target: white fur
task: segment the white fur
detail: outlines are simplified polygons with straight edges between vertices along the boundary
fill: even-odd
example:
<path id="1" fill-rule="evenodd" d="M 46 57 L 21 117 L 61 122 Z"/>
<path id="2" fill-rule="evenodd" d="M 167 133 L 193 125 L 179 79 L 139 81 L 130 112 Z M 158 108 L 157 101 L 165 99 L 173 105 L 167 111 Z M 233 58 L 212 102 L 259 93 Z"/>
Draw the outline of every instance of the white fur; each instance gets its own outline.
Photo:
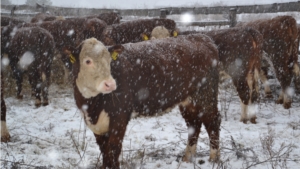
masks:
<path id="1" fill-rule="evenodd" d="M 83 110 L 82 113 L 84 117 L 83 117 L 85 120 L 85 122 L 89 129 L 93 131 L 92 132 L 98 135 L 101 135 L 107 133 L 109 129 L 109 125 L 110 119 L 108 115 L 108 113 L 106 113 L 103 109 L 99 115 L 98 120 L 96 124 L 91 124 L 90 119 L 90 118 L 85 110 Z"/>
<path id="2" fill-rule="evenodd" d="M 188 143 L 185 150 L 185 155 L 183 160 L 187 162 L 191 162 L 193 159 L 195 157 L 197 144 L 195 144 L 192 146 L 191 147 Z"/>
<path id="3" fill-rule="evenodd" d="M 8 132 L 7 126 L 5 121 L 1 121 L 1 138 L 4 139 L 9 139 L 10 135 L 9 134 L 9 130 Z"/>

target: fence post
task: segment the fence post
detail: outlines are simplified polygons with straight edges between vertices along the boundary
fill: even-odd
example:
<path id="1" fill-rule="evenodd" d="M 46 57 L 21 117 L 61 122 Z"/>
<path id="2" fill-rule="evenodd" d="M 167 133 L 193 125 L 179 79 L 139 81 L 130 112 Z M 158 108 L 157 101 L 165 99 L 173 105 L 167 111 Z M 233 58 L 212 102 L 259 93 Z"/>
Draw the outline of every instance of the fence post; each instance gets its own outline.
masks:
<path id="1" fill-rule="evenodd" d="M 237 9 L 235 8 L 230 8 L 229 12 L 230 26 L 230 27 L 234 27 L 237 23 L 236 17 Z"/>
<path id="2" fill-rule="evenodd" d="M 160 9 L 160 18 L 161 18 L 165 19 L 167 14 L 167 10 L 165 9 Z"/>
<path id="3" fill-rule="evenodd" d="M 11 17 L 14 17 L 16 15 L 14 13 L 16 9 L 16 6 L 13 6 L 12 10 L 11 8 Z"/>

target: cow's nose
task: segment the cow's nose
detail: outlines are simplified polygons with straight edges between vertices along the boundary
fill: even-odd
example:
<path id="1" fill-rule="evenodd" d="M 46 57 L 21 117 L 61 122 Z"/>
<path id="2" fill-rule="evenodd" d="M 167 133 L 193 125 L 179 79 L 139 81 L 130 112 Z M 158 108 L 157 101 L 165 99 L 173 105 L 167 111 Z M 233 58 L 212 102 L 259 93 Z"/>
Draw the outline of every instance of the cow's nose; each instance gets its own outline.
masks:
<path id="1" fill-rule="evenodd" d="M 108 92 L 116 90 L 116 84 L 115 80 L 108 80 L 110 81 L 106 81 L 104 82 L 105 88 L 105 90 Z"/>

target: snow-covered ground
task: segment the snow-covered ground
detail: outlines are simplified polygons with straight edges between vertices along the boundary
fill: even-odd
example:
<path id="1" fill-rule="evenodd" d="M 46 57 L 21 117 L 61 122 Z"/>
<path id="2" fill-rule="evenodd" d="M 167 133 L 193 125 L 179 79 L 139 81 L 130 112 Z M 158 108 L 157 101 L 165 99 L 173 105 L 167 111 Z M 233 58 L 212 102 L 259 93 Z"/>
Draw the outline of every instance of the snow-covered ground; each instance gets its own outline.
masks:
<path id="1" fill-rule="evenodd" d="M 278 95 L 278 81 L 273 79 L 270 82 L 274 91 L 274 99 L 266 99 L 261 96 L 257 124 L 244 124 L 239 122 L 240 114 L 240 105 L 238 95 L 228 80 L 225 84 L 220 85 L 219 104 L 219 110 L 222 115 L 220 142 L 221 150 L 221 162 L 217 164 L 208 162 L 209 154 L 209 143 L 208 136 L 204 128 L 199 136 L 197 151 L 197 156 L 194 163 L 185 163 L 180 160 L 186 145 L 188 132 L 184 121 L 177 107 L 167 114 L 155 117 L 145 117 L 133 119 L 129 123 L 123 143 L 123 150 L 119 159 L 123 168 L 129 169 L 134 168 L 152 169 L 156 168 L 169 169 L 212 168 L 230 168 L 234 169 L 241 168 L 280 168 L 297 169 L 300 165 L 300 95 L 294 95 L 292 108 L 288 110 L 283 109 L 282 105 L 275 105 L 274 101 Z M 10 143 L 1 143 L 1 149 L 0 168 L 31 168 L 46 169 L 50 168 L 59 169 L 90 168 L 101 165 L 101 154 L 92 132 L 86 128 L 79 112 L 75 105 L 72 87 L 68 85 L 63 87 L 52 84 L 49 90 L 50 106 L 34 108 L 34 100 L 30 95 L 30 90 L 24 90 L 25 98 L 21 101 L 13 97 L 6 97 L 7 111 L 7 124 L 12 137 Z"/>

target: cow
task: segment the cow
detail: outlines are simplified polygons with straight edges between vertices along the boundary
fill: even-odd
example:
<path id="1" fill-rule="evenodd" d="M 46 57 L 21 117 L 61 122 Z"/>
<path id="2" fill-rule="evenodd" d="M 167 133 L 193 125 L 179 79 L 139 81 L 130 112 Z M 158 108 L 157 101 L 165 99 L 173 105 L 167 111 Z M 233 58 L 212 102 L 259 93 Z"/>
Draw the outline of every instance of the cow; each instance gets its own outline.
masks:
<path id="1" fill-rule="evenodd" d="M 235 86 L 241 101 L 241 116 L 240 121 L 246 124 L 248 120 L 252 123 L 256 123 L 256 118 L 257 108 L 256 104 L 258 100 L 259 93 L 258 88 L 258 80 L 260 72 L 260 65 L 262 54 L 263 39 L 261 34 L 257 30 L 250 28 L 230 28 L 228 29 L 214 30 L 205 32 L 193 31 L 186 31 L 178 32 L 179 35 L 194 34 L 201 33 L 207 35 L 212 38 L 214 42 L 218 47 L 219 52 L 220 68 L 220 73 L 225 73 L 231 77 L 234 85 Z"/>
<path id="2" fill-rule="evenodd" d="M 204 35 L 191 35 L 174 38 L 162 39 L 105 47 L 103 43 L 94 38 L 85 40 L 79 48 L 66 48 L 65 52 L 76 59 L 73 66 L 74 86 L 74 96 L 77 107 L 79 108 L 84 118 L 85 123 L 94 134 L 103 156 L 103 168 L 119 168 L 118 158 L 121 152 L 123 140 L 127 125 L 133 112 L 143 115 L 154 115 L 165 112 L 178 105 L 182 115 L 186 122 L 188 128 L 193 129 L 194 133 L 189 133 L 188 137 L 188 141 L 183 161 L 191 161 L 196 152 L 196 146 L 202 123 L 204 125 L 208 134 L 210 141 L 210 160 L 214 161 L 218 160 L 220 155 L 219 146 L 219 133 L 221 118 L 217 108 L 218 86 L 218 52 L 216 47 L 213 43 L 210 38 Z"/>
<path id="3" fill-rule="evenodd" d="M 263 50 L 267 55 L 267 56 L 272 63 L 274 67 L 276 76 L 281 86 L 282 90 L 276 102 L 278 104 L 283 104 L 284 109 L 290 109 L 292 101 L 291 96 L 292 98 L 293 93 L 290 86 L 293 76 L 299 76 L 299 66 L 297 62 L 298 58 L 297 51 L 299 50 L 296 48 L 297 44 L 297 26 L 296 21 L 293 17 L 289 16 L 279 16 L 269 19 L 261 19 L 249 22 L 244 23 L 240 23 L 236 26 L 250 27 L 259 31 L 263 36 Z M 262 81 L 266 87 L 267 85 L 266 80 Z M 261 76 L 266 76 L 266 72 L 261 74 Z M 262 77 L 261 79 L 268 79 L 266 77 Z M 264 91 L 267 93 L 271 93 L 271 91 Z"/>
<path id="4" fill-rule="evenodd" d="M 176 22 L 170 19 L 161 19 L 155 18 L 153 19 L 139 19 L 131 21 L 129 21 L 118 24 L 111 25 L 106 27 L 102 34 L 101 38 L 99 40 L 103 42 L 105 45 L 109 46 L 117 44 L 133 43 L 138 42 L 145 40 L 147 40 L 142 37 L 143 33 L 151 32 L 156 26 L 163 26 L 169 30 L 172 31 L 176 29 Z"/>
<path id="5" fill-rule="evenodd" d="M 55 47 L 54 40 L 51 34 L 46 30 L 42 28 L 37 27 L 21 28 L 17 28 L 13 26 L 9 26 L 1 28 L 1 46 L 2 52 L 7 54 L 9 58 L 9 63 L 12 69 L 13 75 L 16 80 L 17 88 L 17 98 L 22 100 L 23 96 L 21 93 L 22 90 L 23 74 L 26 70 L 28 73 L 28 77 L 32 90 L 32 95 L 36 97 L 35 106 L 39 107 L 39 106 L 43 105 L 45 106 L 49 104 L 48 99 L 48 89 L 50 84 L 51 66 L 54 55 L 54 51 Z M 43 103 L 41 98 L 41 94 L 43 98 Z"/>
<path id="6" fill-rule="evenodd" d="M 57 50 L 61 55 L 61 58 L 66 67 L 70 70 L 72 69 L 72 60 L 69 59 L 69 57 L 64 55 L 63 51 L 62 51 L 65 46 L 75 46 L 79 45 L 82 40 L 93 37 L 100 38 L 101 35 L 104 29 L 107 25 L 105 22 L 96 18 L 90 18 L 92 19 L 84 18 L 69 18 L 71 19 L 61 20 L 51 21 L 39 23 L 27 23 L 22 25 L 22 27 L 40 27 L 45 29 L 49 31 L 53 37 L 55 41 L 55 46 Z"/>
<path id="7" fill-rule="evenodd" d="M 119 24 L 121 19 L 123 18 L 120 16 L 119 15 L 117 12 L 107 12 L 105 13 L 101 13 L 97 15 L 86 16 L 86 18 L 97 18 L 104 21 L 104 23 L 105 21 L 107 25 Z"/>
<path id="8" fill-rule="evenodd" d="M 48 13 L 39 13 L 37 14 L 32 18 L 30 22 L 33 23 L 38 23 L 46 21 L 62 20 L 64 18 L 60 16 L 60 17 L 52 15 Z"/>
<path id="9" fill-rule="evenodd" d="M 178 33 L 178 30 L 171 30 L 171 31 L 166 28 L 163 26 L 157 26 L 150 32 L 152 33 L 148 33 L 146 32 L 141 35 L 144 40 L 148 40 L 149 39 L 151 40 L 156 39 L 160 39 L 168 37 L 176 37 Z"/>
<path id="10" fill-rule="evenodd" d="M 4 99 L 3 93 L 4 83 L 2 69 L 1 71 L 1 87 L 0 85 L 1 89 L 1 142 L 6 142 L 10 141 L 10 136 L 6 123 L 6 105 Z"/>
<path id="11" fill-rule="evenodd" d="M 25 23 L 25 21 L 21 20 L 11 17 L 5 16 L 1 16 L 1 27 L 4 26 L 13 25 L 11 24 L 16 25 Z"/>

